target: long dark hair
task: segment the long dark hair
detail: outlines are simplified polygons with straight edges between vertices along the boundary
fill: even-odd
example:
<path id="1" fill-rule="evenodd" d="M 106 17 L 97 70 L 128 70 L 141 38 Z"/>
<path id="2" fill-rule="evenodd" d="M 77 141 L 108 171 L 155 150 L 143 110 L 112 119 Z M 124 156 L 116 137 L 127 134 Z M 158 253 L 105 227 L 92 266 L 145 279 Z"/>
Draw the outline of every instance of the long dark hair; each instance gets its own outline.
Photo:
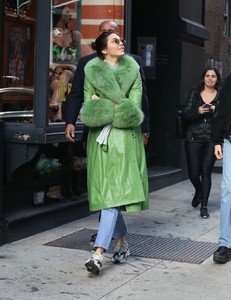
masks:
<path id="1" fill-rule="evenodd" d="M 112 31 L 107 31 L 109 32 L 104 32 L 98 36 L 96 40 L 95 39 L 94 47 L 96 51 L 98 57 L 103 60 L 105 57 L 106 56 L 102 53 L 102 49 L 103 50 L 107 48 L 107 44 L 109 35 L 116 33 Z"/>
<path id="2" fill-rule="evenodd" d="M 216 86 L 215 84 L 215 89 L 219 90 L 221 86 L 221 77 L 220 73 L 217 68 L 209 66 L 207 66 L 202 73 L 198 83 L 196 87 L 196 91 L 199 93 L 201 93 L 204 89 L 204 81 L 205 73 L 206 75 L 207 71 L 212 70 L 216 73 L 217 79 Z"/>
<path id="3" fill-rule="evenodd" d="M 62 16 L 63 11 L 66 6 L 67 5 L 64 5 L 53 9 L 53 27 L 54 29 L 60 20 Z"/>

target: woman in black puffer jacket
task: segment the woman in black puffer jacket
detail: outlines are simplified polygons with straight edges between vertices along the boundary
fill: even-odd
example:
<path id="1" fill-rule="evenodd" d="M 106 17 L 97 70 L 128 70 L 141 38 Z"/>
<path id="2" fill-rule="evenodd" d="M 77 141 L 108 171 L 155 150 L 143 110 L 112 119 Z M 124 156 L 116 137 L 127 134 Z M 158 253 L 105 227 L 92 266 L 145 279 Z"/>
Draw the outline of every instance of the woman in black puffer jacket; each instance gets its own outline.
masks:
<path id="1" fill-rule="evenodd" d="M 188 126 L 186 135 L 185 146 L 189 178 L 195 189 L 195 194 L 192 201 L 192 206 L 197 207 L 201 202 L 200 214 L 202 218 L 208 218 L 209 214 L 207 208 L 208 200 L 211 188 L 211 179 L 212 171 L 216 158 L 214 154 L 214 144 L 211 139 L 212 120 L 214 116 L 214 112 L 217 106 L 221 79 L 220 80 L 220 75 L 217 69 L 212 67 L 207 67 L 202 74 L 198 85 L 190 93 L 186 101 L 185 107 L 183 111 L 183 118 L 188 121 Z"/>

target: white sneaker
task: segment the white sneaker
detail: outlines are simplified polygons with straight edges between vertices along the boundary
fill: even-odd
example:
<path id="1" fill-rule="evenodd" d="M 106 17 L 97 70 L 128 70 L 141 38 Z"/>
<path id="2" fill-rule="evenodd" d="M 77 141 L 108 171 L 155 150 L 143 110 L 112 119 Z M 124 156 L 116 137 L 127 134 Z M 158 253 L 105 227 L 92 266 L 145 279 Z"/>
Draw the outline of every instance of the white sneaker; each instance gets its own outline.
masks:
<path id="1" fill-rule="evenodd" d="M 130 249 L 129 251 L 128 244 L 126 242 L 121 244 L 121 243 L 118 242 L 115 248 L 112 259 L 112 262 L 117 263 L 123 263 L 127 258 L 130 254 Z"/>
<path id="2" fill-rule="evenodd" d="M 103 263 L 104 255 L 98 252 L 92 251 L 92 253 L 91 257 L 87 260 L 86 259 L 85 265 L 87 269 L 87 271 L 97 274 L 99 274 L 100 271 L 102 267 Z"/>

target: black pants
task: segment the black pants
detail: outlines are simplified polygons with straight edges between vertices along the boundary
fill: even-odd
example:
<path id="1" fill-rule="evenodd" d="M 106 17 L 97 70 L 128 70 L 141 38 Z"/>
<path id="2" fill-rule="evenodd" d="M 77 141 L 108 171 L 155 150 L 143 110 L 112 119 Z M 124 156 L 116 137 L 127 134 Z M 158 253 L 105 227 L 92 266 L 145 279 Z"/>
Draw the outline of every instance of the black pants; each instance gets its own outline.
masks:
<path id="1" fill-rule="evenodd" d="M 189 178 L 195 189 L 196 194 L 201 193 L 202 199 L 201 206 L 207 206 L 209 196 L 211 188 L 211 183 L 212 171 L 216 158 L 214 152 L 214 144 L 212 143 L 195 142 L 189 141 L 185 141 L 185 148 L 188 168 L 188 172 Z"/>

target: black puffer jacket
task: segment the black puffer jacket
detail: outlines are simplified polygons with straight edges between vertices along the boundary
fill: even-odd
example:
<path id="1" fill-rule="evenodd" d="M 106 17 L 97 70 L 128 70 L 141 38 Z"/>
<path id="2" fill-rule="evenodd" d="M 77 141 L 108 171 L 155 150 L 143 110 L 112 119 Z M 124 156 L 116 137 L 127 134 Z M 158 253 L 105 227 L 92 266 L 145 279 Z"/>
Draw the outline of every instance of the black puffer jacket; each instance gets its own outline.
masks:
<path id="1" fill-rule="evenodd" d="M 204 104 L 204 102 L 199 93 L 198 93 L 194 90 L 192 90 L 189 95 L 186 101 L 185 107 L 183 111 L 182 116 L 184 119 L 188 121 L 188 124 L 186 136 L 186 140 L 197 142 L 211 142 L 211 138 L 212 122 L 214 115 L 214 113 L 211 109 L 211 112 L 204 114 L 199 114 L 199 107 Z M 218 92 L 216 96 L 211 102 L 211 104 L 216 106 L 217 108 L 218 100 Z"/>
<path id="2" fill-rule="evenodd" d="M 224 83 L 219 96 L 219 104 L 214 117 L 213 121 L 212 132 L 211 136 L 212 140 L 215 144 L 222 144 L 224 138 L 230 140 L 231 122 L 231 72 L 227 77 Z"/>

